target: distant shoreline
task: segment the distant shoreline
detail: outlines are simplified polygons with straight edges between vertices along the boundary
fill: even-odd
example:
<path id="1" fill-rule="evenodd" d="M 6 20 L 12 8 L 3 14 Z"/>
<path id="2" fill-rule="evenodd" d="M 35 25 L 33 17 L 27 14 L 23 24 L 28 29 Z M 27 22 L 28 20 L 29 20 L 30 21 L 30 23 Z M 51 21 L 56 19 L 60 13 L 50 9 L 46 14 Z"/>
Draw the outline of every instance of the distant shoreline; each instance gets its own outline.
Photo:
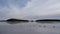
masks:
<path id="1" fill-rule="evenodd" d="M 59 21 L 60 23 L 60 19 L 39 19 L 41 20 L 36 20 L 36 22 L 41 22 L 42 21 L 46 22 L 51 21 Z"/>
<path id="2" fill-rule="evenodd" d="M 11 19 L 13 18 L 5 20 L 0 20 L 0 22 L 17 22 L 15 21 L 24 22 L 29 22 L 29 20 L 17 19 Z M 36 19 L 38 20 L 33 21 L 35 20 L 31 20 L 30 22 L 40 22 L 45 21 L 43 22 L 52 21 L 59 21 L 60 23 L 60 19 Z"/>

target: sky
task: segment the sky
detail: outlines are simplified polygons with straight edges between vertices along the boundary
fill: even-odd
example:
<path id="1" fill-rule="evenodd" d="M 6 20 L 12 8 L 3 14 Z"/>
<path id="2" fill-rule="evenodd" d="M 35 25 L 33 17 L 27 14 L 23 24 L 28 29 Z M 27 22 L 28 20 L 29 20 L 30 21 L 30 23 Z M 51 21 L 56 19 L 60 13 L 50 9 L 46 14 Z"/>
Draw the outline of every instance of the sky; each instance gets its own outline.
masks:
<path id="1" fill-rule="evenodd" d="M 52 19 L 50 18 L 56 19 L 60 19 L 60 0 L 0 0 L 0 19 L 5 19 L 12 18 L 25 19 L 45 19 L 47 18 Z"/>

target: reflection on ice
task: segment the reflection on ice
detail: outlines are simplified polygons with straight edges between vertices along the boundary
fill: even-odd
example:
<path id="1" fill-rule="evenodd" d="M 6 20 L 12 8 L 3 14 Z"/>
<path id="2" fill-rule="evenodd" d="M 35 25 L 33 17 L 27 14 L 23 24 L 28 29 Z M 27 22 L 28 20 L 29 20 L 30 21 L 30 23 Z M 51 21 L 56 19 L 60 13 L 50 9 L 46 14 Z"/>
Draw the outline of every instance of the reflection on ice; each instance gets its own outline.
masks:
<path id="1" fill-rule="evenodd" d="M 21 22 L 18 21 L 14 22 L 7 22 L 8 24 L 12 24 L 23 23 L 29 23 L 27 22 Z"/>
<path id="2" fill-rule="evenodd" d="M 0 34 L 59 34 L 60 32 L 60 23 L 56 23 L 52 24 L 48 23 L 38 23 L 34 22 L 24 23 L 19 23 L 17 24 L 18 23 L 14 24 L 7 25 L 10 23 L 6 22 L 8 23 L 4 22 L 2 23 L 1 21 L 0 26 L 1 27 L 0 30 L 1 33 Z M 4 25 L 1 25 L 2 24 Z"/>

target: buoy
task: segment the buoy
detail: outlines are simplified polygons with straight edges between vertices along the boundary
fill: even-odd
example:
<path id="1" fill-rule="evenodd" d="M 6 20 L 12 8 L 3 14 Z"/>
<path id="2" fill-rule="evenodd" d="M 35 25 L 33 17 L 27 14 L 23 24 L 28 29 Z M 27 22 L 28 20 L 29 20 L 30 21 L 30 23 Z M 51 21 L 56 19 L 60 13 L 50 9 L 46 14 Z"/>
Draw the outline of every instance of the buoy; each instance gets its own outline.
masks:
<path id="1" fill-rule="evenodd" d="M 38 26 L 41 27 L 41 25 Z"/>
<path id="2" fill-rule="evenodd" d="M 45 28 L 47 26 L 44 25 L 43 27 Z"/>
<path id="3" fill-rule="evenodd" d="M 55 26 L 52 27 L 55 28 Z"/>

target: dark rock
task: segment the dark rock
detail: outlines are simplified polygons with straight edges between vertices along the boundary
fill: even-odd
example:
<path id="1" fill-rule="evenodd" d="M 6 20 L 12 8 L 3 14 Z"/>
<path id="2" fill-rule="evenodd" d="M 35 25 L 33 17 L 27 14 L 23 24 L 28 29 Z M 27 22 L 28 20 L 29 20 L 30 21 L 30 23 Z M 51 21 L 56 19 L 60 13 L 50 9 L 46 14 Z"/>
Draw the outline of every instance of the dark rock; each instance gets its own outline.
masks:
<path id="1" fill-rule="evenodd" d="M 34 22 L 32 19 L 31 22 Z"/>

